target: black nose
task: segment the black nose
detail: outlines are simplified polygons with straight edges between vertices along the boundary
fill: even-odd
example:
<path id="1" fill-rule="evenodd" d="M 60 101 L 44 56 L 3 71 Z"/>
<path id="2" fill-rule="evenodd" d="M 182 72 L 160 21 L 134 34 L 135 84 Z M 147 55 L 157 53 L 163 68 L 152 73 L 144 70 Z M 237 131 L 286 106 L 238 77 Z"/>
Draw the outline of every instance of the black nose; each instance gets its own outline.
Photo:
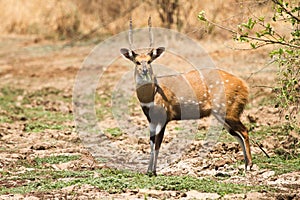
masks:
<path id="1" fill-rule="evenodd" d="M 142 73 L 143 71 L 144 76 L 145 75 L 148 73 L 148 69 L 147 68 L 143 68 Z"/>

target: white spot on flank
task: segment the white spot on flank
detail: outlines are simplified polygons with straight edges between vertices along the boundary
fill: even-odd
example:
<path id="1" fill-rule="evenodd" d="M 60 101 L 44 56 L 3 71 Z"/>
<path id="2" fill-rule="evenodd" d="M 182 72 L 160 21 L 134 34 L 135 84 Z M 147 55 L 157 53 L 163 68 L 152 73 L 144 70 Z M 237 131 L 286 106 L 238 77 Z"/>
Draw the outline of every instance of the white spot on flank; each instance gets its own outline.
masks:
<path id="1" fill-rule="evenodd" d="M 213 88 L 213 85 L 209 85 L 209 88 Z"/>
<path id="2" fill-rule="evenodd" d="M 202 104 L 202 101 L 199 101 L 199 104 Z"/>
<path id="3" fill-rule="evenodd" d="M 216 113 L 217 113 L 217 110 L 213 109 L 213 112 Z"/>
<path id="4" fill-rule="evenodd" d="M 238 85 L 238 89 L 239 88 L 242 86 Z"/>
<path id="5" fill-rule="evenodd" d="M 207 94 L 205 92 L 203 96 L 206 97 L 207 97 Z"/>
<path id="6" fill-rule="evenodd" d="M 216 81 L 217 86 L 220 82 L 218 81 Z"/>
<path id="7" fill-rule="evenodd" d="M 225 104 L 224 103 L 220 104 L 224 107 L 225 107 Z"/>
<path id="8" fill-rule="evenodd" d="M 228 79 L 224 81 L 228 83 L 230 81 Z"/>
<path id="9" fill-rule="evenodd" d="M 182 100 L 185 98 L 183 97 L 178 98 L 181 100 Z"/>

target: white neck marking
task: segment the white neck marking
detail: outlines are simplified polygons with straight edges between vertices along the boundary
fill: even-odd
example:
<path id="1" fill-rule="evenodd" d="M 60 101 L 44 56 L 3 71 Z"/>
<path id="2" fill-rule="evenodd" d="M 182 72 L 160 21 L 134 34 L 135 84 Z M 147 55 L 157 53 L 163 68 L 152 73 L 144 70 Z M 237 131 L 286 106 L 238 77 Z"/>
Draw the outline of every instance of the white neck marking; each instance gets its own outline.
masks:
<path id="1" fill-rule="evenodd" d="M 146 107 L 151 108 L 149 107 L 154 106 L 154 102 L 152 101 L 153 102 L 146 103 L 140 102 L 140 104 L 142 107 Z"/>

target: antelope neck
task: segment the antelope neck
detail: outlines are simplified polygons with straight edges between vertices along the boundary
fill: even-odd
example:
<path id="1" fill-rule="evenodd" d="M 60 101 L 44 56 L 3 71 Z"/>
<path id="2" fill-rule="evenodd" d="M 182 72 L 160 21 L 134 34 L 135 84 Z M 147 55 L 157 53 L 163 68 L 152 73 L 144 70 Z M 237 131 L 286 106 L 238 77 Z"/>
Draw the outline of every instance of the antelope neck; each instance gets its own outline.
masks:
<path id="1" fill-rule="evenodd" d="M 146 83 L 139 85 L 136 86 L 136 90 L 137 96 L 141 104 L 148 104 L 153 103 L 155 95 L 157 91 L 157 87 L 155 83 L 153 82 L 148 82 L 150 83 Z"/>

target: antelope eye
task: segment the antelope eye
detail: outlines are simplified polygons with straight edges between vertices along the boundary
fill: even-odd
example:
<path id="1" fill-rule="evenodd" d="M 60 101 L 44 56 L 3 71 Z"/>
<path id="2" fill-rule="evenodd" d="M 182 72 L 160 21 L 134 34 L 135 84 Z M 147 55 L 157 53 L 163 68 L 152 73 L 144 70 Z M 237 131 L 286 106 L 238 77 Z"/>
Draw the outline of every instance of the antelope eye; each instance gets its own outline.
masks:
<path id="1" fill-rule="evenodd" d="M 137 65 L 141 65 L 141 63 L 137 61 L 136 62 Z"/>

